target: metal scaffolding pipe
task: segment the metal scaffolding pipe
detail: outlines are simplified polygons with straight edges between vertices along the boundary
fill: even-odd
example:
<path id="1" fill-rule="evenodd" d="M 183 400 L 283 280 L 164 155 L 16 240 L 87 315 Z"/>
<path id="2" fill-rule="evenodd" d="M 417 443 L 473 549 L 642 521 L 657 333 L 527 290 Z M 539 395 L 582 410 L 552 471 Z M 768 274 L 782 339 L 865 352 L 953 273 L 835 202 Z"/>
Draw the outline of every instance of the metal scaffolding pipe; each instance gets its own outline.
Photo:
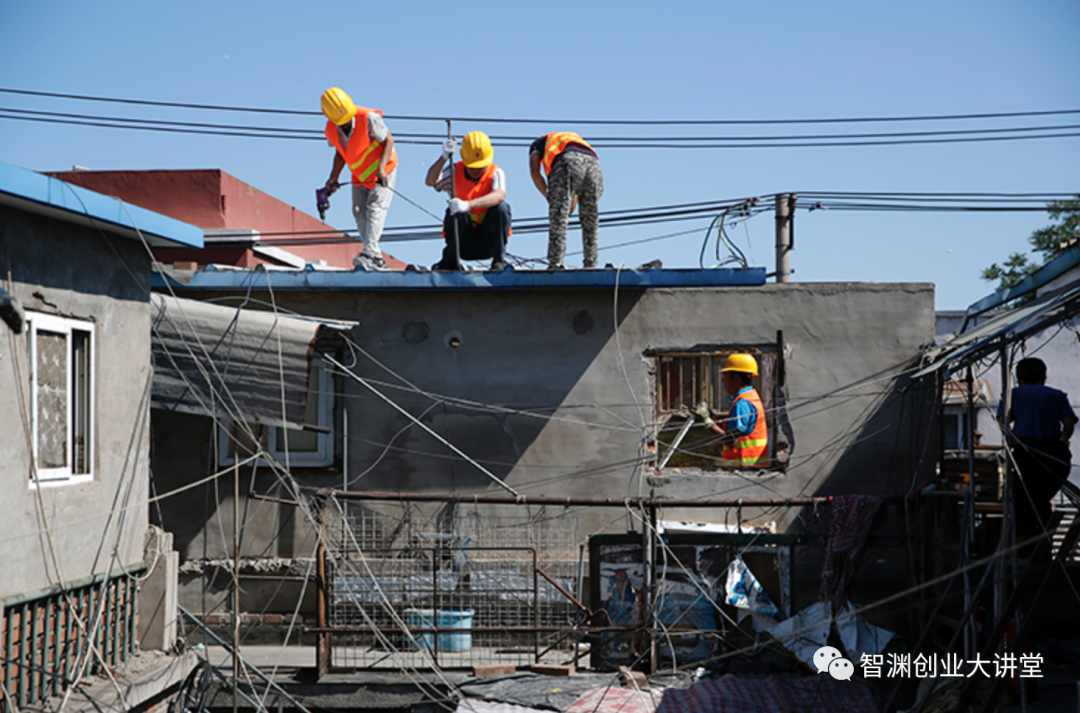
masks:
<path id="1" fill-rule="evenodd" d="M 650 497 L 630 497 L 621 499 L 576 497 L 534 496 L 474 495 L 450 493 L 418 493 L 341 491 L 324 489 L 317 491 L 317 496 L 342 500 L 411 502 L 472 503 L 514 505 L 536 505 L 592 507 L 677 507 L 681 508 L 806 506 L 829 504 L 830 497 L 768 498 L 714 499 L 669 499 Z"/>

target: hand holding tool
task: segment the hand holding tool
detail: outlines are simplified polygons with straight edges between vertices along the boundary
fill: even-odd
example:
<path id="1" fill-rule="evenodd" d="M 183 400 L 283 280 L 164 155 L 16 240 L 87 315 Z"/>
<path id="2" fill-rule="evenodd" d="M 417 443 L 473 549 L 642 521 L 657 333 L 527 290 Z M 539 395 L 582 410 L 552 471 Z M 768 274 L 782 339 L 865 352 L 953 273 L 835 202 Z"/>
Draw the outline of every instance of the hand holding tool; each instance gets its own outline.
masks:
<path id="1" fill-rule="evenodd" d="M 342 185 L 338 182 L 328 182 L 324 187 L 316 189 L 316 198 L 317 208 L 320 216 L 320 220 L 325 220 L 325 214 L 330 206 L 329 197 Z"/>

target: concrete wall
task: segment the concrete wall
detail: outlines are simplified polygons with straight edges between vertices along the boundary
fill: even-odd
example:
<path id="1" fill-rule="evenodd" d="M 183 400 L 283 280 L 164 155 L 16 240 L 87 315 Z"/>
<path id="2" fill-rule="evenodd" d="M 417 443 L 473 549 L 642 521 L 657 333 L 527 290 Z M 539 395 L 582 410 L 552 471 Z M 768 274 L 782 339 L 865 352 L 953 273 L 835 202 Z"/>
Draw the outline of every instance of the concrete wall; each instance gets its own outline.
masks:
<path id="1" fill-rule="evenodd" d="M 617 497 L 654 493 L 660 497 L 773 498 L 850 493 L 893 494 L 905 492 L 920 467 L 919 455 L 932 421 L 934 397 L 897 376 L 934 336 L 933 287 L 927 284 L 795 284 L 744 288 L 686 288 L 619 291 L 551 290 L 276 292 L 281 306 L 301 313 L 360 321 L 353 338 L 366 354 L 349 355 L 359 376 L 383 383 L 376 388 L 525 495 Z M 796 445 L 786 474 L 670 474 L 655 477 L 641 463 L 653 437 L 654 420 L 650 350 L 776 344 L 778 331 L 783 331 L 788 407 Z M 348 473 L 354 490 L 500 492 L 491 480 L 356 382 L 344 380 L 350 428 Z M 244 553 L 307 557 L 305 526 L 264 503 L 259 506 L 272 525 L 250 528 Z M 162 490 L 206 474 L 209 423 L 187 432 L 197 441 L 167 449 L 158 442 L 155 477 L 168 479 Z M 188 559 L 202 556 L 203 536 L 209 538 L 208 557 L 227 553 L 190 521 L 176 543 Z M 626 522 L 617 512 L 581 512 L 581 533 L 625 530 Z M 776 520 L 781 529 L 800 528 L 787 510 L 763 513 L 745 510 L 743 519 Z M 727 514 L 691 510 L 666 512 L 664 517 L 723 522 Z M 339 486 L 340 469 L 300 477 L 305 484 Z M 214 522 L 230 523 L 226 493 L 206 506 Z M 167 428 L 176 440 L 181 429 Z"/>
<path id="2" fill-rule="evenodd" d="M 31 454 L 20 396 L 29 399 L 27 332 L 17 336 L 0 324 L 0 434 L 0 480 L 4 494 L 0 501 L 0 529 L 7 565 L 0 579 L 0 598 L 56 585 L 60 576 L 68 583 L 108 570 L 114 547 L 119 555 L 114 570 L 141 562 L 147 519 L 150 357 L 149 260 L 144 248 L 130 240 L 0 206 L 0 267 L 4 278 L 10 268 L 14 294 L 25 308 L 95 322 L 95 474 L 92 482 L 35 490 L 31 489 Z M 50 554 L 54 551 L 59 561 L 59 573 Z"/>

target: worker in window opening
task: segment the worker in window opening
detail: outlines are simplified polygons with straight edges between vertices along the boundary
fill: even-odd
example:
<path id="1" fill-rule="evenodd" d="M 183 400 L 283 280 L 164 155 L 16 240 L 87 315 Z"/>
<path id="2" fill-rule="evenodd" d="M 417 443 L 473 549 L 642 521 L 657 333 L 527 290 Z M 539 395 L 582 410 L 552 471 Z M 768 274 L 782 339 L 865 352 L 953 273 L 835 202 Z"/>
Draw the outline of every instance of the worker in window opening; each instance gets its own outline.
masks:
<path id="1" fill-rule="evenodd" d="M 397 159 L 393 137 L 384 123 L 381 110 L 356 106 L 345 91 L 335 87 L 324 92 L 321 101 L 322 110 L 328 121 L 325 128 L 325 135 L 332 146 L 336 149 L 330 176 L 325 185 L 328 196 L 337 191 L 340 172 L 347 164 L 352 175 L 353 211 L 363 249 L 353 260 L 353 266 L 366 270 L 386 270 L 387 265 L 379 248 L 379 242 L 395 187 Z"/>
<path id="2" fill-rule="evenodd" d="M 457 149 L 454 139 L 444 141 L 442 156 L 430 166 L 425 181 L 426 185 L 451 195 L 443 224 L 443 233 L 446 243 L 441 260 L 432 267 L 436 270 L 462 270 L 459 259 L 476 260 L 491 258 L 491 271 L 504 271 L 507 267 L 505 255 L 507 241 L 512 232 L 510 207 L 506 200 L 506 180 L 504 171 L 493 162 L 493 149 L 489 136 L 482 132 L 474 131 L 464 137 L 461 147 L 461 162 L 447 163 Z M 458 244 L 455 251 L 455 224 Z"/>
<path id="3" fill-rule="evenodd" d="M 1015 465 L 1012 486 L 1016 540 L 1021 541 L 1043 533 L 1052 511 L 1051 502 L 1071 473 L 1071 454 L 1069 443 L 1078 419 L 1065 392 L 1046 386 L 1047 366 L 1039 358 L 1024 358 L 1016 364 L 1017 385 L 1011 392 L 1011 405 L 1007 418 L 1002 419 L 1004 403 L 1000 404 L 998 416 L 1011 430 L 1007 430 L 1008 444 Z M 1029 556 L 1035 545 L 1030 545 L 1020 550 L 1023 556 Z"/>
<path id="4" fill-rule="evenodd" d="M 764 467 L 769 465 L 768 438 L 765 414 L 760 397 L 752 385 L 752 377 L 758 375 L 758 363 L 752 355 L 739 353 L 729 355 L 721 372 L 722 383 L 726 393 L 733 398 L 728 417 L 721 426 L 712 419 L 707 403 L 702 402 L 694 412 L 702 418 L 706 428 L 720 435 L 720 443 L 723 449 L 720 465 L 727 467 Z"/>
<path id="5" fill-rule="evenodd" d="M 580 218 L 584 251 L 583 268 L 595 268 L 598 261 L 598 202 L 603 193 L 603 177 L 597 153 L 581 136 L 572 132 L 561 132 L 543 135 L 530 145 L 529 164 L 533 181 L 540 193 L 547 198 L 549 205 L 549 231 L 548 262 L 550 269 L 565 269 L 566 235 L 569 217 L 580 202 Z M 547 175 L 546 181 L 540 170 L 542 166 Z"/>

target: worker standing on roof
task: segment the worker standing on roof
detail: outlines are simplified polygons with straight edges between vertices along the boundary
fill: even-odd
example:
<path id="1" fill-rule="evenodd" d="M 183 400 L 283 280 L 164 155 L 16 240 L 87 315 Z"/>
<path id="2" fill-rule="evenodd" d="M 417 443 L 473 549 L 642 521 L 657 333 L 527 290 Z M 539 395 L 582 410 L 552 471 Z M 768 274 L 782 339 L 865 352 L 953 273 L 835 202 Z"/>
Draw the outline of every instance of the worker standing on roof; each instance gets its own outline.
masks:
<path id="1" fill-rule="evenodd" d="M 1071 474 L 1072 456 L 1069 443 L 1078 419 L 1065 392 L 1044 385 L 1047 379 L 1047 365 L 1039 358 L 1020 359 L 1016 367 L 1017 386 L 1012 390 L 1010 409 L 1007 415 L 1003 414 L 1004 401 L 1000 402 L 998 417 L 1005 425 L 1012 424 L 1008 433 L 1008 444 L 1015 466 L 1012 475 L 1012 490 L 1016 538 L 1018 542 L 1044 533 L 1052 512 L 1052 500 Z M 1020 550 L 1021 556 L 1028 556 L 1035 545 L 1027 545 Z"/>
<path id="2" fill-rule="evenodd" d="M 530 146 L 529 163 L 533 182 L 549 204 L 549 231 L 548 264 L 551 269 L 563 269 L 566 250 L 566 235 L 569 218 L 580 201 L 580 218 L 584 251 L 583 268 L 595 268 L 598 260 L 598 202 L 603 193 L 603 177 L 597 153 L 581 136 L 572 132 L 549 133 L 535 140 Z M 547 175 L 546 181 L 540 170 L 542 165 Z"/>
<path id="3" fill-rule="evenodd" d="M 729 355 L 721 371 L 722 383 L 726 393 L 733 397 L 728 416 L 722 427 L 713 420 L 706 403 L 701 403 L 694 412 L 703 418 L 706 427 L 721 436 L 720 441 L 723 447 L 720 465 L 726 467 L 767 467 L 769 462 L 767 424 L 761 399 L 752 385 L 752 378 L 758 375 L 757 360 L 750 354 L 738 353 Z"/>
<path id="4" fill-rule="evenodd" d="M 341 89 L 334 87 L 325 91 L 321 100 L 322 111 L 328 120 L 325 130 L 326 138 L 336 150 L 330 176 L 326 183 L 327 195 L 332 194 L 338 187 L 337 181 L 342 169 L 347 165 L 352 175 L 353 193 L 353 210 L 363 251 L 353 259 L 354 266 L 367 270 L 382 270 L 388 268 L 379 248 L 379 242 L 394 191 L 397 160 L 393 137 L 384 123 L 381 110 L 356 106 L 348 95 Z"/>
<path id="5" fill-rule="evenodd" d="M 491 271 L 504 271 L 507 267 L 505 256 L 506 244 L 511 232 L 511 211 L 506 199 L 506 179 L 503 170 L 493 163 L 493 148 L 489 137 L 484 132 L 474 131 L 464 137 L 461 148 L 461 161 L 447 163 L 458 147 L 452 138 L 444 142 L 442 155 L 430 167 L 425 178 L 425 184 L 452 195 L 444 217 L 443 230 L 446 243 L 441 260 L 432 267 L 437 270 L 461 270 L 460 259 L 476 260 L 491 258 Z"/>

